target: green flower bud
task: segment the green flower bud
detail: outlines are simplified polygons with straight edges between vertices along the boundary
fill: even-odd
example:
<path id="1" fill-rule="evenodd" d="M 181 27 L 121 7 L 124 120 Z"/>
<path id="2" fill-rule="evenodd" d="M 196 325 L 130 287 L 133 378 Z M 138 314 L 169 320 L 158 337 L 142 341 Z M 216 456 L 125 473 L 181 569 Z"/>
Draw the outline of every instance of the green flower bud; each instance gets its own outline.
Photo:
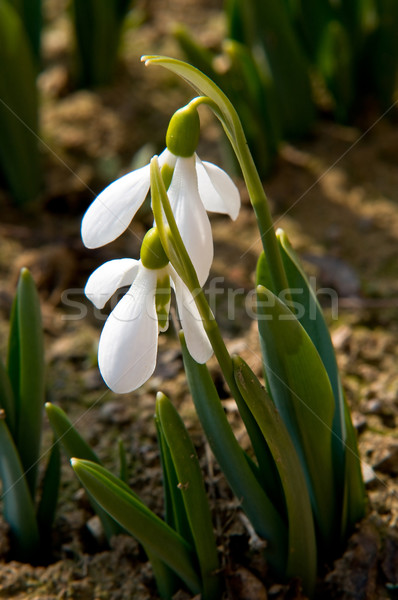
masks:
<path id="1" fill-rule="evenodd" d="M 140 255 L 143 266 L 149 269 L 156 270 L 164 268 L 169 262 L 162 245 L 157 228 L 153 227 L 145 235 L 142 243 Z"/>
<path id="2" fill-rule="evenodd" d="M 197 147 L 200 133 L 200 122 L 198 113 L 196 107 L 189 104 L 181 108 L 175 112 L 170 121 L 166 136 L 166 145 L 169 151 L 175 155 L 181 157 L 189 157 L 193 155 Z"/>

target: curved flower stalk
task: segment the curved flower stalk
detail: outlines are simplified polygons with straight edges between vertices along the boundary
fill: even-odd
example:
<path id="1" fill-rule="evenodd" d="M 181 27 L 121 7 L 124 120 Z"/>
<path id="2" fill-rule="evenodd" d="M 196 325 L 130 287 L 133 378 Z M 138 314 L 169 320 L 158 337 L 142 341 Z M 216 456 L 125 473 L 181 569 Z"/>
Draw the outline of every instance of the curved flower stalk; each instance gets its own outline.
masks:
<path id="1" fill-rule="evenodd" d="M 126 258 L 108 261 L 95 270 L 87 281 L 85 293 L 97 308 L 102 308 L 118 288 L 129 285 L 129 289 L 110 314 L 105 324 L 100 338 L 98 356 L 99 368 L 106 383 L 115 393 L 123 393 L 135 390 L 148 380 L 156 366 L 158 342 L 158 332 L 167 330 L 171 287 L 174 289 L 178 310 L 190 353 L 197 362 L 204 363 L 210 358 L 213 352 L 204 330 L 201 318 L 192 296 L 184 283 L 170 264 L 162 248 L 156 228 L 152 228 L 146 235 L 143 241 L 140 260 Z"/>
<path id="2" fill-rule="evenodd" d="M 201 161 L 195 152 L 199 136 L 199 118 L 196 106 L 203 100 L 199 98 L 193 100 L 185 107 L 176 112 L 170 122 L 166 137 L 167 147 L 159 157 L 159 164 L 163 175 L 168 184 L 168 195 L 178 228 L 196 271 L 201 286 L 206 281 L 213 258 L 213 243 L 210 223 L 206 211 L 228 214 L 232 219 L 237 219 L 240 207 L 240 199 L 239 192 L 232 180 L 224 171 L 212 163 Z M 88 248 L 96 248 L 111 242 L 121 235 L 129 226 L 131 221 L 144 201 L 150 189 L 150 164 L 123 176 L 112 183 L 100 193 L 88 209 L 83 218 L 81 230 L 83 242 Z"/>

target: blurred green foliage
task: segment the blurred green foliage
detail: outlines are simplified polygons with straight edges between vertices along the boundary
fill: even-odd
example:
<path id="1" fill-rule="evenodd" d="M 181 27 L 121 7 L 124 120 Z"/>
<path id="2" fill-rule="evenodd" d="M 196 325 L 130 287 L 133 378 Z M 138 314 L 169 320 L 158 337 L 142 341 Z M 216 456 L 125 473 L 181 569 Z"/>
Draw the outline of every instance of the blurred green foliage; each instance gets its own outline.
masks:
<path id="1" fill-rule="evenodd" d="M 242 122 L 250 149 L 261 177 L 269 173 L 282 141 L 301 137 L 310 132 L 318 111 L 324 111 L 325 105 L 316 107 L 320 95 L 328 97 L 327 108 L 338 122 L 350 124 L 366 109 L 370 99 L 379 114 L 391 106 L 396 88 L 398 59 L 398 3 L 393 0 L 286 0 L 280 3 L 269 0 L 225 0 L 226 33 L 220 50 L 213 52 L 200 45 L 186 29 L 180 26 L 176 29 L 175 35 L 189 62 L 211 78 L 228 96 L 236 108 Z"/>
<path id="2" fill-rule="evenodd" d="M 37 197 L 41 184 L 41 171 L 38 144 L 38 102 L 36 84 L 36 66 L 31 47 L 24 26 L 18 13 L 9 1 L 2 1 L 0 5 L 0 61 L 3 66 L 0 73 L 0 173 L 10 191 L 13 200 L 18 204 L 22 204 Z"/>
<path id="3" fill-rule="evenodd" d="M 94 87 L 109 84 L 114 76 L 122 26 L 127 13 L 131 6 L 133 0 L 72 0 L 72 7 L 73 22 L 76 40 L 76 52 L 77 74 L 79 85 L 83 87 Z"/>

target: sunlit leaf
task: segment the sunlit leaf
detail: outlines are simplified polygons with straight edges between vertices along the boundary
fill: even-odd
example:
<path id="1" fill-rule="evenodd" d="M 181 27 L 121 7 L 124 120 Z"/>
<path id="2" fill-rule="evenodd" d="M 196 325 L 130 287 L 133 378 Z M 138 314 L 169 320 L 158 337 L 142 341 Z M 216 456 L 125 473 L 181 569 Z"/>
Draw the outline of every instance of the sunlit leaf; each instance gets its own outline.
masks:
<path id="1" fill-rule="evenodd" d="M 160 392 L 157 397 L 156 408 L 156 415 L 169 450 L 173 463 L 178 482 L 178 490 L 182 498 L 197 556 L 202 579 L 203 590 L 202 594 L 203 598 L 215 598 L 220 596 L 221 592 L 219 576 L 216 574 L 220 569 L 208 500 L 205 490 L 201 471 L 195 449 L 181 418 L 169 399 Z"/>
<path id="2" fill-rule="evenodd" d="M 199 593 L 201 589 L 200 580 L 196 572 L 192 550 L 182 537 L 174 531 L 163 521 L 147 508 L 125 484 L 102 467 L 94 463 L 78 459 L 72 459 L 72 467 L 84 486 L 100 505 L 132 535 L 156 556 L 177 573 L 190 589 L 195 593 Z"/>
<path id="3" fill-rule="evenodd" d="M 316 349 L 302 326 L 287 306 L 271 292 L 262 286 L 257 286 L 258 323 L 265 373 L 270 394 L 287 427 L 289 434 L 300 457 L 305 474 L 320 538 L 325 545 L 330 545 L 335 533 L 335 520 L 334 475 L 332 457 L 332 426 L 334 411 L 334 397 L 328 376 Z"/>
<path id="4" fill-rule="evenodd" d="M 280 475 L 285 496 L 287 511 L 289 547 L 287 569 L 288 576 L 299 576 L 302 580 L 307 593 L 312 593 L 315 582 L 317 559 L 317 551 L 314 524 L 310 500 L 303 469 L 293 443 L 282 420 L 275 407 L 253 372 L 241 358 L 235 357 L 234 361 L 236 381 L 243 396 L 259 425 L 270 448 Z"/>

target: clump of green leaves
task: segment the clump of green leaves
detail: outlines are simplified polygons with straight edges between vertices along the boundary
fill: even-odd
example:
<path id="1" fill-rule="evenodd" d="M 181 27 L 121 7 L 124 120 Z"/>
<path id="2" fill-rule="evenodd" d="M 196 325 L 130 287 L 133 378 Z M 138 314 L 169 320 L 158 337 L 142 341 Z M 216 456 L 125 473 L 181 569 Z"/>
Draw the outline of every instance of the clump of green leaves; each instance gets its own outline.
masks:
<path id="1" fill-rule="evenodd" d="M 6 366 L 0 361 L 0 476 L 2 483 L 2 500 L 4 517 L 10 527 L 12 556 L 22 561 L 37 561 L 48 553 L 48 538 L 55 513 L 59 479 L 59 454 L 57 445 L 52 447 L 44 478 L 41 484 L 41 495 L 38 501 L 38 468 L 40 461 L 40 450 L 45 389 L 44 374 L 44 357 L 43 338 L 39 300 L 34 282 L 28 270 L 22 269 L 12 310 L 10 326 L 8 354 Z"/>
<path id="2" fill-rule="evenodd" d="M 86 490 L 103 525 L 108 539 L 113 535 L 123 532 L 131 534 L 141 543 L 151 563 L 161 598 L 170 599 L 183 584 L 194 593 L 201 593 L 204 600 L 218 600 L 221 592 L 221 581 L 218 573 L 219 565 L 209 506 L 196 453 L 187 431 L 175 408 L 167 397 L 159 393 L 156 404 L 156 422 L 163 474 L 165 502 L 165 520 L 161 519 L 146 506 L 127 484 L 124 477 L 116 477 L 102 466 L 98 458 L 82 438 L 60 408 L 48 403 L 46 411 L 57 439 L 63 446 L 75 472 Z"/>

